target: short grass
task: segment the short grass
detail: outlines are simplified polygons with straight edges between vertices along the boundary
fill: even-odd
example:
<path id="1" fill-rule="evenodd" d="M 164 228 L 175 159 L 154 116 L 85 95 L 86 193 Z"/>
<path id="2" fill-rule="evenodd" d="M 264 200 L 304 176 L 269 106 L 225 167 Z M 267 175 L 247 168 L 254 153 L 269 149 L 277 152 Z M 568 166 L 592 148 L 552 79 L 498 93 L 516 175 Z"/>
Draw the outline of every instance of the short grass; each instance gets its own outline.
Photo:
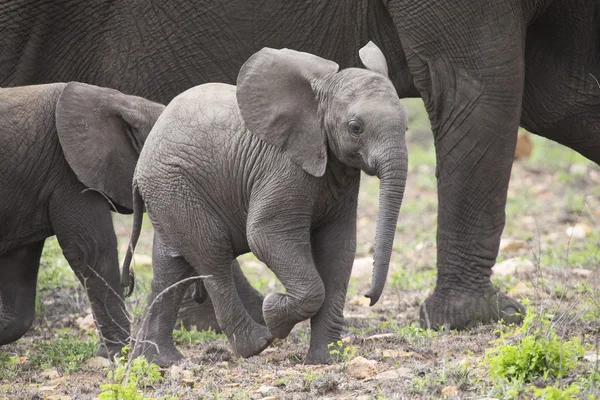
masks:
<path id="1" fill-rule="evenodd" d="M 499 323 L 462 332 L 451 331 L 433 332 L 418 327 L 418 308 L 436 284 L 436 233 L 437 199 L 433 140 L 421 100 L 405 100 L 410 115 L 408 132 L 409 174 L 405 198 L 398 223 L 390 273 L 384 295 L 378 304 L 369 308 L 362 299 L 370 283 L 370 271 L 355 271 L 350 283 L 345 312 L 347 326 L 343 344 L 333 343 L 330 350 L 339 363 L 329 366 L 307 366 L 302 363 L 311 337 L 307 321 L 298 325 L 287 339 L 275 342 L 259 356 L 244 360 L 232 356 L 226 336 L 210 331 L 175 329 L 175 342 L 186 357 L 179 371 L 158 369 L 144 361 L 118 360 L 110 369 L 94 369 L 85 365 L 97 347 L 97 335 L 80 330 L 78 321 L 90 312 L 85 294 L 63 258 L 54 238 L 46 242 L 38 287 L 38 317 L 32 330 L 20 341 L 0 348 L 0 398 L 96 399 L 102 393 L 102 399 L 175 399 L 258 399 L 270 396 L 282 399 L 349 398 L 372 399 L 484 399 L 592 399 L 600 397 L 599 347 L 600 333 L 600 231 L 600 173 L 598 167 L 561 145 L 533 136 L 534 150 L 531 158 L 514 162 L 506 209 L 507 219 L 503 239 L 521 240 L 524 245 L 501 250 L 498 261 L 520 258 L 531 262 L 533 269 L 505 276 L 496 274 L 491 279 L 501 290 L 528 304 L 527 322 L 519 327 Z M 359 197 L 357 259 L 372 257 L 379 184 L 376 178 L 364 176 Z M 245 273 L 256 288 L 265 294 L 284 290 L 272 273 L 250 253 L 239 258 Z M 141 258 L 136 263 L 136 292 L 126 302 L 136 323 L 143 317 L 152 274 L 151 266 Z M 353 360 L 360 356 L 377 362 L 377 372 L 399 371 L 395 378 L 373 377 L 364 380 L 353 376 Z M 126 248 L 131 226 L 131 216 L 114 215 L 121 256 Z M 146 216 L 137 255 L 151 256 L 152 230 Z"/>

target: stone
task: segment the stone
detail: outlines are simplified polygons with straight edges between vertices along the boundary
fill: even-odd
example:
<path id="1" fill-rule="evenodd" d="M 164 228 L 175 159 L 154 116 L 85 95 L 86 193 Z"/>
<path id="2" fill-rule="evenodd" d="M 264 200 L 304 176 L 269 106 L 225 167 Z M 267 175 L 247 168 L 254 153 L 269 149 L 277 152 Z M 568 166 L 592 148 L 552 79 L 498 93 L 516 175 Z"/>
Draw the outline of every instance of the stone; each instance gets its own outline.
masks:
<path id="1" fill-rule="evenodd" d="M 182 367 L 177 365 L 173 365 L 170 369 L 170 375 L 171 379 L 180 380 L 184 379 L 191 380 L 193 377 L 193 372 L 185 369 Z"/>
<path id="2" fill-rule="evenodd" d="M 512 289 L 508 291 L 508 294 L 511 295 L 522 297 L 531 297 L 535 295 L 535 290 L 527 285 L 524 281 L 519 281 Z"/>
<path id="3" fill-rule="evenodd" d="M 499 250 L 502 252 L 509 252 L 527 248 L 528 247 L 526 242 L 521 240 L 509 239 L 501 239 L 500 246 Z"/>
<path id="4" fill-rule="evenodd" d="M 425 358 L 421 355 L 417 353 L 398 350 L 391 350 L 387 349 L 389 350 L 383 350 L 382 353 L 382 357 L 387 358 L 413 358 L 421 359 Z"/>
<path id="5" fill-rule="evenodd" d="M 457 387 L 453 386 L 446 386 L 441 390 L 442 399 L 454 399 L 458 398 L 458 394 L 459 392 Z"/>
<path id="6" fill-rule="evenodd" d="M 393 333 L 386 333 L 384 334 L 377 334 L 370 336 L 365 339 L 367 341 L 378 341 L 387 339 L 395 337 Z"/>
<path id="7" fill-rule="evenodd" d="M 361 295 L 359 296 L 355 296 L 349 300 L 349 303 L 353 305 L 357 305 L 365 307 L 368 307 L 370 303 L 370 299 L 364 296 L 365 295 Z"/>
<path id="8" fill-rule="evenodd" d="M 411 378 L 413 375 L 411 369 L 404 367 L 400 368 L 383 372 L 375 376 L 375 380 L 384 381 L 391 380 L 403 378 Z"/>
<path id="9" fill-rule="evenodd" d="M 81 317 L 77 319 L 77 323 L 80 329 L 81 329 L 88 332 L 94 332 L 96 329 L 96 324 L 95 322 L 92 314 L 88 314 L 86 317 L 82 318 Z"/>
<path id="10" fill-rule="evenodd" d="M 569 173 L 575 175 L 586 175 L 588 171 L 588 166 L 584 164 L 572 164 L 569 168 Z"/>
<path id="11" fill-rule="evenodd" d="M 574 275 L 582 277 L 587 277 L 591 276 L 592 272 L 591 270 L 580 268 L 573 268 L 571 271 Z"/>
<path id="12" fill-rule="evenodd" d="M 376 375 L 378 371 L 378 365 L 377 361 L 367 359 L 360 356 L 353 359 L 348 363 L 347 368 L 347 372 L 350 377 L 357 379 L 364 379 L 372 377 Z"/>
<path id="13" fill-rule="evenodd" d="M 278 391 L 278 388 L 273 386 L 270 386 L 264 385 L 260 387 L 255 391 L 255 392 L 263 396 L 268 396 L 268 395 Z"/>
<path id="14" fill-rule="evenodd" d="M 373 265 L 374 259 L 371 257 L 364 257 L 362 258 L 357 258 L 354 262 L 351 274 L 352 277 L 366 277 L 371 275 L 373 270 Z"/>
<path id="15" fill-rule="evenodd" d="M 588 225 L 580 223 L 577 223 L 576 225 L 570 226 L 565 230 L 565 234 L 571 239 L 574 239 L 579 240 L 583 239 L 588 235 L 592 233 L 592 230 Z"/>
<path id="16" fill-rule="evenodd" d="M 52 369 L 48 370 L 42 371 L 40 375 L 42 378 L 50 380 L 59 378 L 60 376 L 59 372 L 55 369 Z"/>
<path id="17" fill-rule="evenodd" d="M 259 400 L 278 400 L 278 398 L 273 396 L 266 396 L 268 397 L 264 397 Z"/>
<path id="18" fill-rule="evenodd" d="M 600 355 L 595 351 L 591 351 L 589 352 L 585 352 L 583 358 L 588 361 L 592 363 L 600 363 Z"/>
<path id="19" fill-rule="evenodd" d="M 111 363 L 110 362 L 107 358 L 101 357 L 91 357 L 85 364 L 87 368 L 98 370 L 105 368 L 110 367 Z"/>
<path id="20" fill-rule="evenodd" d="M 499 275 L 507 276 L 508 275 L 513 275 L 517 273 L 529 273 L 534 272 L 536 268 L 534 264 L 529 260 L 516 257 L 518 258 L 512 258 L 505 260 L 500 263 L 496 264 L 492 269 L 494 274 Z"/>
<path id="21" fill-rule="evenodd" d="M 45 398 L 48 400 L 71 400 L 72 398 L 71 396 L 63 395 L 50 395 Z"/>

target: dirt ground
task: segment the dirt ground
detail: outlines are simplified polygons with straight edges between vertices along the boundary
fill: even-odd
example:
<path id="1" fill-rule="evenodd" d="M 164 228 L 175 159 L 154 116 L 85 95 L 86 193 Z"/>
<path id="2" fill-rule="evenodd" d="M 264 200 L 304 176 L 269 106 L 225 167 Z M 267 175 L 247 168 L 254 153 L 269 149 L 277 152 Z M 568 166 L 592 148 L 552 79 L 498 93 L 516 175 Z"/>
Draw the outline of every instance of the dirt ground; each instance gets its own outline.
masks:
<path id="1" fill-rule="evenodd" d="M 383 298 L 372 308 L 363 296 L 370 283 L 377 204 L 378 180 L 366 176 L 362 182 L 359 202 L 358 249 L 345 309 L 346 325 L 344 341 L 350 350 L 337 356 L 338 363 L 327 366 L 302 365 L 311 335 L 307 321 L 298 325 L 287 339 L 277 342 L 257 356 L 245 360 L 233 357 L 223 334 L 178 331 L 178 346 L 187 359 L 178 367 L 161 370 L 159 380 L 151 385 L 137 384 L 138 398 L 221 399 L 447 399 L 534 398 L 533 387 L 579 385 L 580 391 L 574 398 L 600 398 L 600 387 L 597 356 L 600 331 L 600 169 L 573 152 L 545 139 L 533 137 L 533 154 L 515 161 L 510 184 L 506 225 L 493 281 L 500 289 L 517 299 L 526 299 L 529 309 L 549 317 L 552 329 L 563 339 L 580 338 L 585 348 L 574 368 L 559 380 L 537 379 L 516 390 L 510 385 L 491 378 L 485 352 L 497 345 L 498 338 L 517 334 L 514 327 L 495 324 L 463 332 L 435 332 L 418 329 L 418 307 L 431 292 L 435 283 L 437 198 L 433 141 L 421 100 L 404 101 L 410 113 L 408 141 L 410 163 L 408 183 L 398 225 L 391 268 Z M 0 348 L 0 399 L 98 399 L 102 385 L 112 381 L 106 374 L 114 368 L 93 357 L 97 339 L 88 319 L 89 306 L 82 287 L 75 281 L 54 241 L 48 241 L 40 274 L 37 322 L 27 335 L 17 342 Z M 137 322 L 143 313 L 151 275 L 151 226 L 145 219 L 143 235 L 136 254 L 137 289 L 127 304 Z M 265 294 L 282 288 L 268 269 L 251 255 L 241 257 L 243 269 L 255 287 Z M 131 216 L 114 215 L 122 255 L 131 227 Z M 332 352 L 340 347 L 333 343 Z"/>

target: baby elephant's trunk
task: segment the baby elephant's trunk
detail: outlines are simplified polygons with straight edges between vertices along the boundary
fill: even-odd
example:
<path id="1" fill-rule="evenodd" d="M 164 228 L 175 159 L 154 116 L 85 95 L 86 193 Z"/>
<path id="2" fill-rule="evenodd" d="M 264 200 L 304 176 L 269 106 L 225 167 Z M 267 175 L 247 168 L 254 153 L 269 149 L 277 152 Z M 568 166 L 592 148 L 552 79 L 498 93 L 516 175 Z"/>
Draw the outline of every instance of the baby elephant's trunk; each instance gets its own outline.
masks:
<path id="1" fill-rule="evenodd" d="M 365 296 L 370 298 L 370 306 L 376 304 L 382 293 L 387 276 L 398 217 L 404 193 L 407 174 L 407 153 L 403 140 L 398 146 L 387 146 L 381 151 L 382 155 L 375 158 L 375 163 L 380 181 L 379 208 L 377 223 L 374 256 L 374 268 L 371 288 Z"/>

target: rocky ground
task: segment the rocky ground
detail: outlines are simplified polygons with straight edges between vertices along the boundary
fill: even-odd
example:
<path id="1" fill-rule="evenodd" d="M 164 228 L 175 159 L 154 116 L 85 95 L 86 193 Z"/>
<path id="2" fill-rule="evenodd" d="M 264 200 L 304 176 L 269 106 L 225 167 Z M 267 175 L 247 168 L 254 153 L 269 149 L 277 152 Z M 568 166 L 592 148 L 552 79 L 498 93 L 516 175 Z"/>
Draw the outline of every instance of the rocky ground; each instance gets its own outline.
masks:
<path id="1" fill-rule="evenodd" d="M 330 350 L 338 362 L 328 366 L 303 366 L 310 335 L 307 322 L 298 325 L 287 339 L 275 343 L 258 356 L 243 360 L 232 356 L 224 336 L 210 332 L 176 330 L 177 343 L 187 360 L 180 365 L 163 370 L 134 361 L 127 371 L 125 361 L 115 364 L 93 357 L 97 342 L 86 296 L 66 264 L 54 239 L 47 242 L 39 282 L 38 319 L 30 332 L 18 342 L 0 348 L 0 398 L 17 399 L 167 398 L 196 399 L 296 399 L 335 398 L 386 399 L 583 398 L 600 397 L 600 374 L 597 369 L 600 329 L 600 170 L 571 151 L 540 138 L 522 141 L 518 160 L 514 163 L 507 208 L 507 223 L 492 281 L 503 291 L 528 303 L 531 323 L 521 328 L 506 326 L 500 323 L 464 332 L 431 332 L 418 328 L 418 307 L 435 285 L 435 238 L 437 207 L 434 153 L 427 118 L 418 99 L 405 102 L 411 112 L 409 139 L 409 178 L 396 236 L 392 265 L 384 295 L 377 305 L 370 307 L 363 296 L 370 282 L 378 181 L 367 176 L 361 184 L 357 256 L 345 309 L 347 326 L 343 344 L 333 343 Z M 532 359 L 519 366 L 519 357 L 529 351 L 523 346 L 510 356 L 517 360 L 512 368 L 534 371 L 521 380 L 498 377 L 493 366 L 509 357 L 489 353 L 504 346 L 524 344 L 526 337 L 533 337 L 544 362 L 549 365 L 553 346 L 557 343 L 566 368 L 557 378 L 550 368 L 535 374 Z M 138 283 L 135 294 L 126 304 L 138 322 L 142 314 L 151 276 L 151 228 L 147 220 L 136 258 Z M 249 254 L 241 258 L 243 269 L 256 288 L 265 294 L 282 288 L 266 267 Z M 127 244 L 131 217 L 115 215 L 115 222 L 122 251 Z M 568 347 L 573 340 L 581 340 L 573 358 L 568 358 Z M 105 385 L 113 383 L 119 391 L 111 393 Z"/>

